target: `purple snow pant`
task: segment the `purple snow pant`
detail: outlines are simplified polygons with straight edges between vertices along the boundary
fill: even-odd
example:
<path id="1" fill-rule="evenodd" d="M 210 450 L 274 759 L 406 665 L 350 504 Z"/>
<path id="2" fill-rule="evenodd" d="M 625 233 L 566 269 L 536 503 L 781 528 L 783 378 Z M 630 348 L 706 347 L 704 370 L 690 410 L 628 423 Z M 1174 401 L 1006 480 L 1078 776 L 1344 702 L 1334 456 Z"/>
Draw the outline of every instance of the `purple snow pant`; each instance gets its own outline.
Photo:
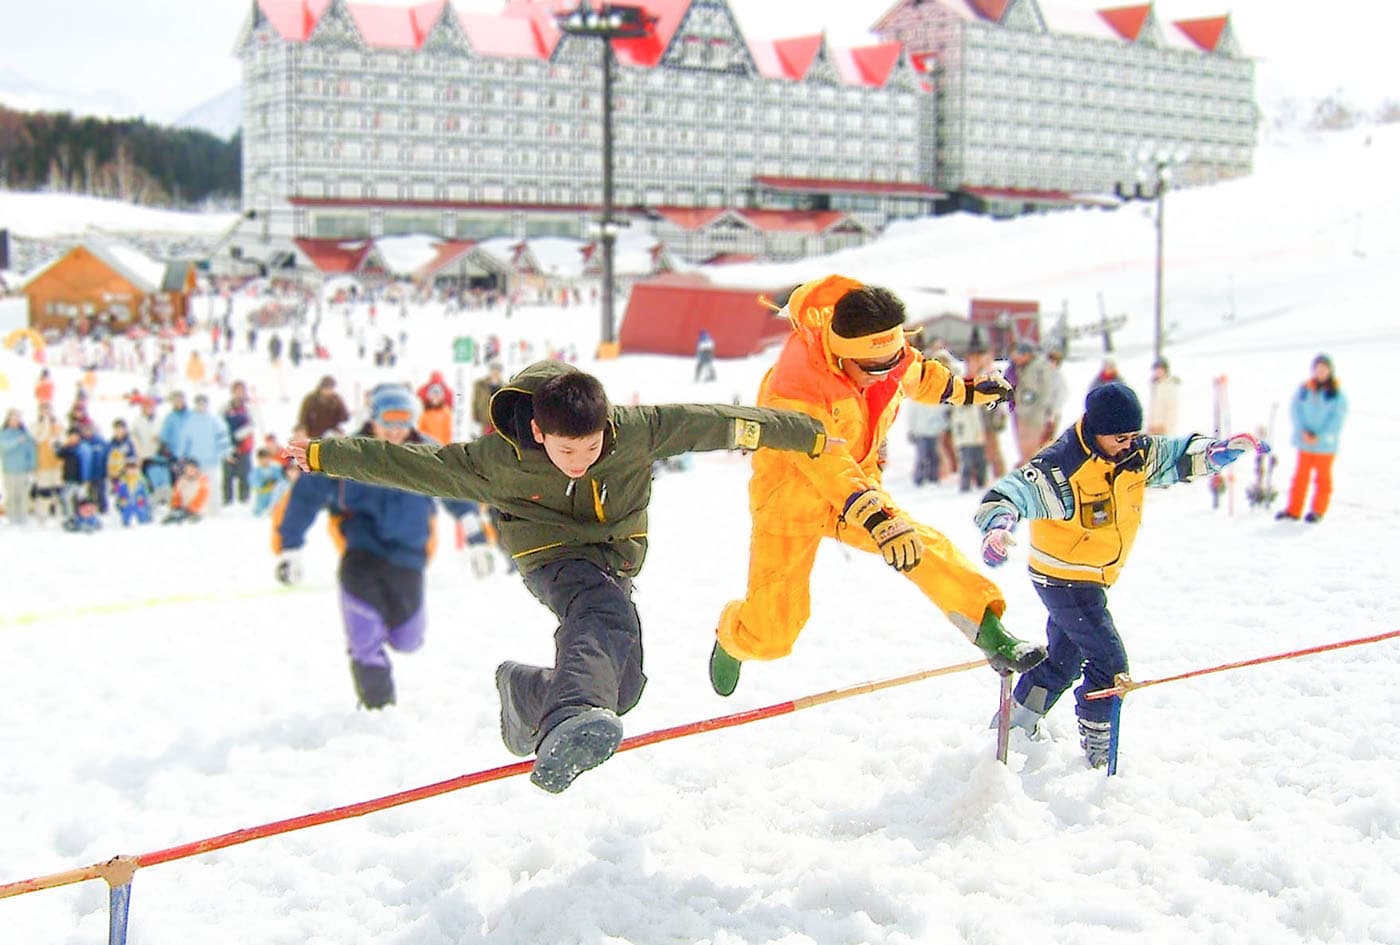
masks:
<path id="1" fill-rule="evenodd" d="M 350 659 L 356 663 L 387 668 L 390 664 L 385 645 L 399 652 L 413 652 L 423 645 L 427 618 L 423 605 L 423 573 L 421 569 L 403 568 L 373 554 L 357 549 L 349 549 L 343 557 L 339 569 L 342 610 Z"/>

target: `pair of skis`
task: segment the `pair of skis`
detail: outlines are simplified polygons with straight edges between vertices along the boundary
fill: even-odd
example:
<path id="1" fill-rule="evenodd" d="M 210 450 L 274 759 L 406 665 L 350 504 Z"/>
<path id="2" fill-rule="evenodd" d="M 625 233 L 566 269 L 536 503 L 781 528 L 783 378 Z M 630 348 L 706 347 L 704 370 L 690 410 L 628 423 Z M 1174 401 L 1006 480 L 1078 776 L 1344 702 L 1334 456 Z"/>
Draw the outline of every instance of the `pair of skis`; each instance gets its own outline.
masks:
<path id="1" fill-rule="evenodd" d="M 1277 497 L 1277 491 L 1273 484 L 1273 474 L 1278 461 L 1276 455 L 1271 451 L 1267 453 L 1256 453 L 1254 460 L 1254 480 L 1244 494 L 1250 506 L 1268 508 Z M 1217 438 L 1231 435 L 1231 426 L 1227 375 L 1221 375 L 1213 379 L 1213 395 L 1214 434 Z M 1228 514 L 1234 515 L 1234 473 L 1232 468 L 1212 474 L 1210 481 L 1213 508 L 1219 508 L 1222 497 L 1226 500 Z M 1258 429 L 1257 436 L 1263 442 L 1270 442 L 1277 415 L 1278 402 L 1271 405 L 1268 426 Z"/>
<path id="2" fill-rule="evenodd" d="M 1217 439 L 1223 436 L 1228 436 L 1231 427 L 1228 392 L 1228 376 L 1223 374 L 1213 379 L 1213 434 Z M 1223 497 L 1227 505 L 1227 514 L 1233 515 L 1233 496 L 1234 472 L 1228 469 L 1217 471 L 1210 477 L 1210 487 L 1213 509 L 1219 509 Z"/>

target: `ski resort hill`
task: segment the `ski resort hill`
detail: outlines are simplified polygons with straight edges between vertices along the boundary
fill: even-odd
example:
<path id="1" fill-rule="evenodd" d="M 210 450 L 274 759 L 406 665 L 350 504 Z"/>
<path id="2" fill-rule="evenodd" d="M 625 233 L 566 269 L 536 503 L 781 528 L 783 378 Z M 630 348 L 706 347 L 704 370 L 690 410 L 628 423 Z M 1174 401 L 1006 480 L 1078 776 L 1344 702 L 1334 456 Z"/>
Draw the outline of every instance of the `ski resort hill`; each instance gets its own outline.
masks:
<path id="1" fill-rule="evenodd" d="M 1394 640 L 1162 685 L 1126 699 L 1118 775 L 1086 767 L 1068 703 L 1054 707 L 1038 740 L 1015 734 L 1006 767 L 993 760 L 997 680 L 991 670 L 961 673 L 619 755 L 556 798 L 516 777 L 379 813 L 137 871 L 131 937 L 144 945 L 541 943 L 1003 943 L 1033 937 L 1057 943 L 1400 943 L 1400 793 L 1394 777 L 1400 708 L 1388 668 L 1400 653 Z M 267 522 L 235 508 L 197 525 L 66 534 L 52 528 L 0 529 L 7 704 L 0 884 L 153 850 L 505 765 L 492 672 L 501 659 L 548 663 L 555 623 L 513 575 L 475 577 L 446 541 L 427 571 L 428 638 L 421 652 L 396 657 L 400 704 L 377 714 L 354 709 L 336 600 L 334 543 L 312 532 L 305 585 L 290 591 L 274 581 Z M 1242 497 L 1253 471 L 1240 466 L 1219 509 L 1202 482 L 1149 494 L 1133 556 L 1109 598 L 1137 680 L 1148 680 L 1398 629 L 1400 450 L 1391 368 L 1399 349 L 1400 225 L 1384 174 L 1400 144 L 1390 128 L 1303 140 L 1263 153 L 1254 179 L 1167 196 L 1167 353 L 1182 384 L 1182 426 L 1209 431 L 1212 379 L 1228 374 L 1234 429 L 1272 424 L 1282 486 L 1295 463 L 1286 406 L 1320 350 L 1332 355 L 1350 408 L 1336 465 L 1334 507 L 1322 523 L 1280 522 Z M 976 652 L 913 588 L 876 558 L 823 547 L 813 575 L 813 617 L 788 659 L 747 665 L 734 697 L 715 697 L 705 674 L 719 608 L 744 592 L 749 526 L 746 457 L 715 453 L 655 480 L 648 562 L 636 585 L 650 685 L 624 725 L 634 735 L 972 659 Z M 1151 355 L 1152 223 L 1137 207 L 1000 222 L 952 218 L 902 226 L 867 248 L 796 266 L 727 271 L 782 283 L 835 271 L 894 286 L 1069 301 L 1072 322 L 1097 318 L 1098 304 L 1130 314 L 1115 353 L 1126 380 L 1144 392 Z M 414 306 L 403 359 L 392 369 L 365 364 L 328 314 L 328 359 L 274 372 L 263 352 L 229 355 L 228 370 L 260 390 L 259 427 L 285 436 L 298 398 L 328 372 L 347 389 L 451 367 L 451 339 L 469 331 L 595 351 L 599 322 L 594 307 L 459 313 Z M 720 363 L 717 384 L 692 384 L 690 359 L 635 355 L 592 364 L 618 402 L 751 400 L 772 355 Z M 107 890 L 91 882 L 0 901 L 5 942 L 100 942 L 107 926 Z M 901 422 L 892 433 L 885 486 L 902 505 L 975 556 L 977 492 L 912 484 L 913 451 Z M 1024 534 L 998 571 L 1012 629 L 1038 639 L 1046 618 L 1027 576 Z M 0 350 L 0 406 L 31 406 L 35 364 Z M 1078 341 L 1065 368 L 1072 403 L 1079 403 L 1102 354 L 1095 339 Z M 97 417 L 106 426 L 142 377 L 100 376 Z M 56 370 L 61 403 L 77 381 L 76 368 Z M 1327 200 L 1308 196 L 1318 173 L 1333 183 Z M 206 336 L 178 342 L 180 364 Z"/>

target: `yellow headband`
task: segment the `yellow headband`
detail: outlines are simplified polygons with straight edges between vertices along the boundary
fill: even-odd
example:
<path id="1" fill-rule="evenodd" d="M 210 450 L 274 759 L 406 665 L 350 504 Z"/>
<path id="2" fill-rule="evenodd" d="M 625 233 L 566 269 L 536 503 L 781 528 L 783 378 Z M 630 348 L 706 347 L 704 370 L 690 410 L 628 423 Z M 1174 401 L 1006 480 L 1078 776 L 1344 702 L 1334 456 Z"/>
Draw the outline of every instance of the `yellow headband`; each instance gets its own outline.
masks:
<path id="1" fill-rule="evenodd" d="M 876 333 L 854 338 L 845 338 L 835 333 L 828 324 L 827 329 L 827 343 L 832 354 L 839 358 L 859 360 L 888 360 L 904 349 L 905 337 L 901 326 L 896 326 Z"/>

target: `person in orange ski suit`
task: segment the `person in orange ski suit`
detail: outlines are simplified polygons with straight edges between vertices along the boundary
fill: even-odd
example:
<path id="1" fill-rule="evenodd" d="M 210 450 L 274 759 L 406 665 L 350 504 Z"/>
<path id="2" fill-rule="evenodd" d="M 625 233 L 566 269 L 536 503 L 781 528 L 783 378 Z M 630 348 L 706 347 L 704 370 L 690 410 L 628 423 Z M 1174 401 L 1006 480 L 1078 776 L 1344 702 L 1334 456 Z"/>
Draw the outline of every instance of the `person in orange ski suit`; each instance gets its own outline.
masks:
<path id="1" fill-rule="evenodd" d="M 810 615 L 809 577 L 821 539 L 832 537 L 855 549 L 882 554 L 888 565 L 905 574 L 982 652 L 998 672 L 1025 672 L 1045 657 L 1045 648 L 1010 636 L 999 622 L 1006 603 L 998 587 L 984 576 L 941 533 L 908 517 L 882 490 L 878 453 L 905 396 L 929 403 L 997 405 L 1012 396 L 1012 386 L 995 372 L 977 377 L 961 378 L 905 342 L 903 304 L 891 291 L 834 275 L 798 286 L 783 310 L 794 330 L 760 387 L 758 405 L 801 411 L 821 421 L 832 439 L 844 440 L 845 447 L 799 464 L 771 451 L 754 454 L 750 493 L 752 524 L 747 595 L 724 606 L 710 663 L 711 686 L 725 697 L 735 690 L 743 660 L 773 660 L 788 655 Z"/>

